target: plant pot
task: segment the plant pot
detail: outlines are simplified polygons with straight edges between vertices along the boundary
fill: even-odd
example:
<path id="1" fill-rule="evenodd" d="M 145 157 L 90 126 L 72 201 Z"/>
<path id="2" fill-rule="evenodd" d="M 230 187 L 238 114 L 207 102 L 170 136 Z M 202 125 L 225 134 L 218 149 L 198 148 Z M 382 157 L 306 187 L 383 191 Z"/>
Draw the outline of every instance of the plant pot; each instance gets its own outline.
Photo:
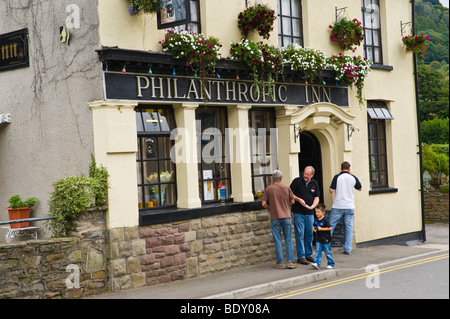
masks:
<path id="1" fill-rule="evenodd" d="M 9 220 L 14 220 L 21 219 L 30 218 L 30 213 L 31 209 L 30 207 L 26 207 L 12 208 L 8 207 L 7 209 L 9 214 Z M 18 223 L 10 224 L 11 229 L 12 228 L 22 228 L 29 227 L 29 222 L 20 222 L 22 223 Z"/>

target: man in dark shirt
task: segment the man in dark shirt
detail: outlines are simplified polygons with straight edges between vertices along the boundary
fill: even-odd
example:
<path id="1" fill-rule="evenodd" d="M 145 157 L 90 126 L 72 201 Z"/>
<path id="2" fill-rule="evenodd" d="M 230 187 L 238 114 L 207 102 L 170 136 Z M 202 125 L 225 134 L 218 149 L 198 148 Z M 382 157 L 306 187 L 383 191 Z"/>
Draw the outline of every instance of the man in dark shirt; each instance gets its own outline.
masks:
<path id="1" fill-rule="evenodd" d="M 297 255 L 297 262 L 306 265 L 313 261 L 312 252 L 313 254 L 312 245 L 314 236 L 313 233 L 314 209 L 319 202 L 320 191 L 318 182 L 312 178 L 315 172 L 314 168 L 311 165 L 304 168 L 303 177 L 299 177 L 294 179 L 291 184 L 290 187 L 295 197 L 295 202 L 292 208 L 294 219 L 294 227 Z"/>

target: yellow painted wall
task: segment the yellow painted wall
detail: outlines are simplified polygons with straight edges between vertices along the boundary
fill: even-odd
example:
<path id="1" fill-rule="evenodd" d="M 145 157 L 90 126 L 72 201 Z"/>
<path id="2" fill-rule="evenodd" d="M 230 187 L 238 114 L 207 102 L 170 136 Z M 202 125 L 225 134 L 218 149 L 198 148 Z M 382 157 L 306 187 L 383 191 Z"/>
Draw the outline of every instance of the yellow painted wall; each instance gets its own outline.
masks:
<path id="1" fill-rule="evenodd" d="M 382 40 L 384 65 L 392 66 L 393 70 L 373 69 L 366 81 L 363 96 L 366 100 L 385 100 L 395 119 L 386 123 L 387 145 L 389 173 L 389 187 L 398 188 L 398 192 L 375 195 L 369 195 L 370 186 L 368 154 L 367 106 L 358 104 L 355 89 L 350 89 L 350 107 L 341 109 L 338 114 L 333 106 L 317 105 L 296 109 L 277 108 L 279 131 L 279 165 L 285 176 L 283 181 L 287 183 L 298 174 L 297 154 L 299 147 L 293 144 L 293 125 L 297 124 L 315 134 L 322 146 L 324 192 L 326 205 L 331 208 L 333 197 L 327 191 L 333 175 L 339 173 L 341 161 L 348 160 L 352 165 L 352 170 L 362 182 L 363 192 L 356 192 L 355 239 L 359 243 L 421 230 L 420 185 L 417 127 L 412 55 L 404 52 L 401 40 L 400 21 L 411 21 L 410 0 L 380 0 L 381 6 Z M 98 0 L 100 44 L 104 46 L 117 46 L 124 49 L 162 51 L 158 42 L 163 39 L 164 31 L 156 29 L 156 15 L 129 16 L 127 12 L 128 1 L 123 0 Z M 329 41 L 329 26 L 335 19 L 335 7 L 347 9 L 342 13 L 345 17 L 362 19 L 360 1 L 350 0 L 331 1 L 327 0 L 302 0 L 305 46 L 323 50 L 328 55 L 340 53 L 338 45 Z M 202 29 L 206 35 L 218 37 L 223 45 L 222 56 L 229 57 L 230 41 L 239 41 L 241 37 L 237 25 L 237 14 L 246 8 L 243 0 L 200 0 Z M 278 21 L 268 43 L 277 45 Z M 357 129 L 349 140 L 347 133 L 347 125 L 352 125 Z M 276 0 L 261 1 L 276 9 Z M 345 53 L 363 55 L 362 45 L 355 53 Z M 307 108 L 317 108 L 306 116 Z M 178 185 L 183 184 L 183 180 L 177 180 Z M 252 34 L 253 40 L 261 39 Z M 330 125 L 324 124 L 328 117 Z M 110 162 L 115 166 L 121 163 Z M 250 5 L 256 1 L 249 0 Z"/>

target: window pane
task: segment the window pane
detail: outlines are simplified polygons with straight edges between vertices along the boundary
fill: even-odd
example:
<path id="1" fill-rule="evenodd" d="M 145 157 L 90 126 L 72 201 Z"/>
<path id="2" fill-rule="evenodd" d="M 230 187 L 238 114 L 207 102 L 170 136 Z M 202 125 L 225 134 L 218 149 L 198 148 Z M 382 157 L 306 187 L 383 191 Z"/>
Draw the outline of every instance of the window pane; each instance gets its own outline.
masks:
<path id="1" fill-rule="evenodd" d="M 379 31 L 374 31 L 373 34 L 373 44 L 376 46 L 380 46 L 381 44 L 380 38 L 380 34 Z"/>
<path id="2" fill-rule="evenodd" d="M 289 18 L 284 17 L 282 18 L 283 28 L 283 34 L 286 35 L 292 35 L 291 26 L 291 19 Z"/>
<path id="3" fill-rule="evenodd" d="M 191 1 L 190 3 L 191 17 L 191 21 L 194 22 L 199 22 L 199 3 L 195 1 Z"/>
<path id="4" fill-rule="evenodd" d="M 136 112 L 136 119 L 137 131 L 144 131 L 144 128 L 142 118 L 141 112 Z"/>
<path id="5" fill-rule="evenodd" d="M 299 37 L 300 35 L 300 20 L 296 19 L 294 19 L 292 20 L 293 32 L 293 36 Z"/>
<path id="6" fill-rule="evenodd" d="M 298 17 L 296 18 L 300 17 L 300 5 L 299 1 L 301 0 L 292 0 L 292 17 Z"/>
<path id="7" fill-rule="evenodd" d="M 281 1 L 282 3 L 282 10 L 281 14 L 284 15 L 289 16 L 291 15 L 290 8 L 290 0 L 283 0 Z"/>
<path id="8" fill-rule="evenodd" d="M 381 56 L 381 49 L 379 48 L 374 48 L 374 52 L 372 61 L 375 63 L 380 63 L 380 64 L 382 63 Z"/>
<path id="9" fill-rule="evenodd" d="M 368 45 L 372 45 L 373 43 L 373 36 L 372 36 L 373 34 L 371 30 L 366 30 L 364 34 L 365 36 L 365 44 Z"/>

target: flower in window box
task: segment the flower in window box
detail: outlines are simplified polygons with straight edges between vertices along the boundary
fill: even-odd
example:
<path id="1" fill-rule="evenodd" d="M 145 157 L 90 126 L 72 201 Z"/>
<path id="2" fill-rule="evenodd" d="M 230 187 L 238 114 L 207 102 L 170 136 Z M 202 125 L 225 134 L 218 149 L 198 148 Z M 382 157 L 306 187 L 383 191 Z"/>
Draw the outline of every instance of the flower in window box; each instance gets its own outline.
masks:
<path id="1" fill-rule="evenodd" d="M 176 59 L 186 59 L 186 65 L 192 68 L 195 74 L 198 72 L 203 85 L 203 90 L 206 90 L 206 79 L 209 69 L 214 71 L 216 63 L 220 57 L 220 49 L 222 46 L 217 38 L 196 33 L 191 30 L 178 32 L 170 30 L 165 34 L 165 39 L 159 42 L 162 46 L 163 52 L 172 53 Z M 205 98 L 208 94 L 204 94 Z"/>
<path id="2" fill-rule="evenodd" d="M 422 34 L 418 35 L 412 35 L 406 36 L 402 38 L 402 41 L 405 47 L 405 51 L 407 52 L 411 52 L 416 53 L 419 60 L 423 60 L 425 52 L 428 51 L 428 47 L 429 43 L 426 41 L 430 41 L 430 37 L 426 35 Z"/>
<path id="3" fill-rule="evenodd" d="M 257 43 L 244 39 L 237 43 L 231 42 L 230 54 L 232 59 L 240 60 L 244 62 L 250 69 L 254 79 L 255 89 L 259 89 L 262 95 L 266 93 L 271 97 L 273 97 L 273 83 L 279 74 L 281 74 L 283 65 L 282 57 L 279 49 L 259 42 Z"/>
<path id="4" fill-rule="evenodd" d="M 364 27 L 362 27 L 361 22 L 356 19 L 350 20 L 344 17 L 333 25 L 328 26 L 331 30 L 330 39 L 331 42 L 338 42 L 343 51 L 351 50 L 355 53 L 356 47 L 360 45 L 364 37 Z"/>
<path id="5" fill-rule="evenodd" d="M 298 44 L 292 44 L 285 47 L 281 48 L 281 53 L 283 57 L 283 62 L 291 64 L 291 70 L 301 72 L 308 81 L 312 83 L 316 75 L 320 74 L 321 70 L 325 68 L 326 62 L 326 55 L 323 51 L 309 48 L 304 48 Z"/>
<path id="6" fill-rule="evenodd" d="M 241 31 L 242 35 L 246 38 L 251 31 L 257 31 L 259 35 L 263 37 L 263 39 L 269 39 L 270 33 L 273 29 L 273 24 L 276 18 L 275 11 L 270 8 L 266 5 L 257 4 L 256 6 L 247 8 L 247 9 L 239 13 L 238 18 L 238 26 Z"/>

